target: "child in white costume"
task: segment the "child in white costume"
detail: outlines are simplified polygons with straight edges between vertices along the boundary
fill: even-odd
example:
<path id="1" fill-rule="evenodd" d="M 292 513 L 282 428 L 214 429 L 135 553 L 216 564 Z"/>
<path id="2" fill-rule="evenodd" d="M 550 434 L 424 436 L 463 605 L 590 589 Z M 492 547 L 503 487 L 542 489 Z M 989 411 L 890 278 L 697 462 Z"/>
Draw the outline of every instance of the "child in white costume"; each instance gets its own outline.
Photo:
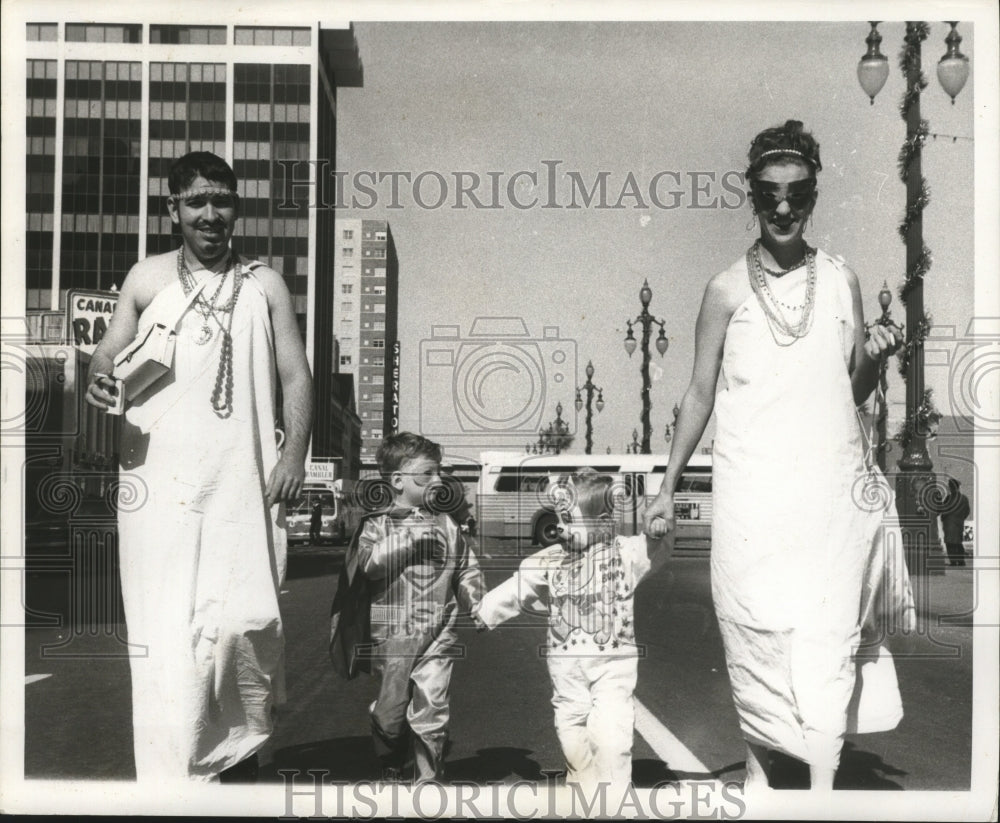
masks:
<path id="1" fill-rule="evenodd" d="M 644 536 L 618 537 L 614 536 L 613 480 L 590 469 L 579 473 L 563 488 L 567 494 L 556 507 L 561 541 L 525 559 L 512 577 L 485 595 L 476 617 L 483 626 L 491 629 L 534 605 L 547 607 L 549 617 L 546 656 L 552 685 L 555 726 L 567 765 L 567 782 L 622 791 L 630 783 L 634 717 L 634 699 L 639 651 L 634 641 L 634 589 L 649 572 L 654 554 L 658 563 L 670 553 L 661 550 L 667 541 Z"/>

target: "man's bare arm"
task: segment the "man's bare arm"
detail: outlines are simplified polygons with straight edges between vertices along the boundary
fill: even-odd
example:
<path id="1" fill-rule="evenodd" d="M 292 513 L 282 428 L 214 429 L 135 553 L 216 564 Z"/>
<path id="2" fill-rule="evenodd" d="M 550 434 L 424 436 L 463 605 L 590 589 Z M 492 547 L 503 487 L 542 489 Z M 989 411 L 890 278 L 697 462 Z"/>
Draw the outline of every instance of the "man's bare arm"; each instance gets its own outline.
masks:
<path id="1" fill-rule="evenodd" d="M 112 375 L 114 359 L 136 336 L 140 311 L 137 302 L 137 294 L 141 289 L 140 282 L 144 276 L 134 267 L 126 277 L 119 295 L 116 307 L 107 330 L 92 355 L 89 370 L 89 380 L 85 396 L 86 401 L 97 408 L 104 410 L 115 403 L 112 392 L 114 384 L 110 379 L 98 377 L 97 375 Z"/>
<path id="2" fill-rule="evenodd" d="M 305 476 L 304 464 L 312 428 L 313 398 L 312 380 L 304 347 L 296 320 L 290 295 L 282 277 L 272 270 L 261 268 L 256 271 L 267 295 L 275 341 L 276 365 L 282 388 L 283 402 L 282 409 L 286 438 L 281 458 L 269 478 L 266 491 L 270 503 L 294 500 L 300 493 Z"/>

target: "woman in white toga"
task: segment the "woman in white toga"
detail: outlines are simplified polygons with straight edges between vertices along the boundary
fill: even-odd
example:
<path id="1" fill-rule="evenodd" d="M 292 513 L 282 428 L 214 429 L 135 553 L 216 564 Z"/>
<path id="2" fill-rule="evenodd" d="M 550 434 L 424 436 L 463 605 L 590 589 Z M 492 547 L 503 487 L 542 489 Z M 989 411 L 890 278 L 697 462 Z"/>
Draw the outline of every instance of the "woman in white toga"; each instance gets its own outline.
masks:
<path id="1" fill-rule="evenodd" d="M 713 453 L 714 505 L 711 559 L 712 590 L 741 731 L 747 743 L 747 787 L 764 787 L 768 778 L 768 749 L 776 749 L 809 763 L 813 789 L 832 789 L 856 679 L 855 653 L 865 612 L 871 609 L 872 568 L 880 565 L 883 506 L 858 505 L 868 472 L 856 405 L 865 401 L 877 384 L 879 360 L 899 348 L 898 329 L 874 325 L 866 336 L 858 278 L 843 262 L 807 244 L 802 235 L 816 202 L 819 145 L 797 120 L 759 133 L 750 146 L 747 179 L 761 236 L 734 264 L 709 281 L 697 321 L 694 373 L 683 400 L 662 491 L 646 512 L 647 530 L 660 515 L 673 527 L 673 492 L 679 475 L 701 437 L 714 408 L 718 417 Z M 894 675 L 890 684 L 899 705 Z"/>

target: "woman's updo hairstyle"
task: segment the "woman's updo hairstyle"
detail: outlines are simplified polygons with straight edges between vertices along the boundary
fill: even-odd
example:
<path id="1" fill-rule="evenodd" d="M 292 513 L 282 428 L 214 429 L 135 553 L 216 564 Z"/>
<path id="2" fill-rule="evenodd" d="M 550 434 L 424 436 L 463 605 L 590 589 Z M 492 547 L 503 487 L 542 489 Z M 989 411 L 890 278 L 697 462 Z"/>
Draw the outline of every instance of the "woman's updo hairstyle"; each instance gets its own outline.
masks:
<path id="1" fill-rule="evenodd" d="M 755 179 L 761 170 L 773 159 L 784 157 L 794 157 L 804 161 L 812 168 L 813 176 L 822 169 L 818 143 L 809 132 L 805 132 L 801 121 L 787 120 L 784 125 L 763 130 L 753 139 L 748 152 L 749 164 L 746 173 L 747 181 Z"/>

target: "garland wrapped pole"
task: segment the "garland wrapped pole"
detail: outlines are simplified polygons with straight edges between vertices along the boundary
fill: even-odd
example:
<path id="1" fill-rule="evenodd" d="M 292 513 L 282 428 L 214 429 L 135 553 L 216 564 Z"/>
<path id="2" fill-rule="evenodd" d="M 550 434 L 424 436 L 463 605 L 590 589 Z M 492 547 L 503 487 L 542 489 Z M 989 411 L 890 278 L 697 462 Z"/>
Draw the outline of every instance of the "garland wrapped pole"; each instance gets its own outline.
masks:
<path id="1" fill-rule="evenodd" d="M 907 22 L 905 44 L 900 56 L 900 67 L 906 78 L 906 89 L 900 107 L 900 113 L 906 123 L 907 134 L 899 156 L 899 174 L 906 187 L 906 211 L 899 230 L 906 247 L 906 274 L 900 295 L 906 309 L 906 344 L 900 351 L 900 363 L 906 383 L 906 418 L 898 438 L 902 451 L 896 486 L 896 499 L 909 567 L 912 574 L 926 574 L 929 570 L 928 558 L 939 551 L 937 514 L 933 509 L 935 481 L 932 462 L 925 441 L 937 416 L 924 385 L 924 341 L 929 328 L 929 320 L 924 311 L 923 291 L 924 277 L 930 267 L 930 252 L 923 244 L 922 215 L 929 201 L 929 190 L 921 172 L 921 152 L 928 133 L 928 124 L 920 117 L 920 96 L 927 83 L 921 68 L 921 43 L 928 35 L 928 25 L 922 22 Z"/>

